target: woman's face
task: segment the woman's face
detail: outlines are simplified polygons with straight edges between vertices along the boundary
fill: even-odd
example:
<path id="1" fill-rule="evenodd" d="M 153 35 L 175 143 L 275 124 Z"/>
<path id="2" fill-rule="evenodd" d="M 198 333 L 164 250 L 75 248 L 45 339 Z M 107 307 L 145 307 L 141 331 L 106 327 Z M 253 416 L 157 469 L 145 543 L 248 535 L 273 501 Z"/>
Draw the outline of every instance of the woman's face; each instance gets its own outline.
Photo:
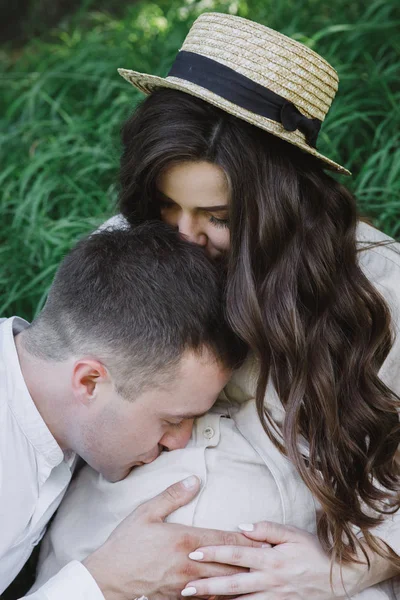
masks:
<path id="1" fill-rule="evenodd" d="M 180 233 L 187 239 L 204 247 L 208 255 L 212 258 L 219 258 L 228 250 L 230 239 L 229 233 L 228 210 L 229 197 L 228 184 L 223 170 L 216 165 L 204 161 L 198 162 L 185 162 L 174 165 L 165 170 L 157 181 L 158 198 L 160 205 L 162 219 L 167 223 L 178 228 Z"/>

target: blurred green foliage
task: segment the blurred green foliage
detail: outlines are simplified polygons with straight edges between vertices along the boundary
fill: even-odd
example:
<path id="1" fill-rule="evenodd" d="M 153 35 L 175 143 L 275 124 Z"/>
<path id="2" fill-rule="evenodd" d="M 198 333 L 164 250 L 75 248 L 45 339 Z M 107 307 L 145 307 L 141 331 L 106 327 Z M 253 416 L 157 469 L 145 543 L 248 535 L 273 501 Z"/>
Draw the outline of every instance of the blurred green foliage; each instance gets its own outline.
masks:
<path id="1" fill-rule="evenodd" d="M 127 4 L 123 14 L 116 16 L 103 11 L 81 10 L 42 38 L 29 41 L 22 49 L 8 49 L 0 52 L 0 156 L 1 163 L 0 232 L 0 316 L 15 314 L 31 319 L 42 305 L 57 264 L 79 236 L 94 228 L 115 210 L 120 127 L 142 95 L 118 76 L 116 68 L 123 67 L 165 76 L 193 20 L 202 12 L 216 10 L 250 18 L 290 35 L 316 50 L 337 68 L 341 82 L 338 95 L 321 132 L 319 150 L 353 170 L 354 177 L 345 181 L 358 197 L 361 212 L 372 217 L 377 226 L 396 237 L 400 231 L 400 98 L 399 83 L 400 61 L 400 5 L 398 0 L 334 0 L 162 0 Z"/>

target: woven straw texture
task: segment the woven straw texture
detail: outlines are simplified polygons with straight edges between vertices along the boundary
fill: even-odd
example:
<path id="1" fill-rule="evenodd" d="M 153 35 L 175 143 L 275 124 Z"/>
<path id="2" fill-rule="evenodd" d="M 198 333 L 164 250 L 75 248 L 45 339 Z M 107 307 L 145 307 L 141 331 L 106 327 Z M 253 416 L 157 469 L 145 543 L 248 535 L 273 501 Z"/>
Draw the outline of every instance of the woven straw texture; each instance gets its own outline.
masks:
<path id="1" fill-rule="evenodd" d="M 204 13 L 195 21 L 184 42 L 182 50 L 204 56 L 230 68 L 283 97 L 294 104 L 304 115 L 323 121 L 331 105 L 338 87 L 338 77 L 334 68 L 318 54 L 302 44 L 267 27 L 240 17 L 217 13 Z M 298 130 L 288 132 L 280 123 L 249 111 L 194 83 L 175 77 L 162 78 L 125 69 L 117 69 L 121 76 L 144 93 L 149 94 L 160 87 L 176 89 L 202 99 L 239 118 L 244 120 L 279 137 L 321 160 L 326 168 L 343 174 L 350 175 L 348 170 L 323 155 L 308 144 L 303 133 Z"/>

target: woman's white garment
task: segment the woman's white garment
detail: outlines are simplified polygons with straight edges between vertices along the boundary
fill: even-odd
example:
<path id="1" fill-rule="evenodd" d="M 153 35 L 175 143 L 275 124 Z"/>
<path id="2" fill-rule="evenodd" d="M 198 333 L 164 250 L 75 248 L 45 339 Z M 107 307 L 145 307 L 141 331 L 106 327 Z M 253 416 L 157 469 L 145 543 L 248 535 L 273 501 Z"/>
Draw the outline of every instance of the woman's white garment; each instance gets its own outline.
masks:
<path id="1" fill-rule="evenodd" d="M 59 505 L 70 481 L 75 463 L 75 455 L 65 456 L 45 424 L 30 395 L 21 372 L 14 337 L 29 324 L 22 319 L 15 317 L 0 320 L 0 591 L 0 595 L 15 578 L 30 555 L 35 545 L 41 540 L 48 522 Z M 81 563 L 73 562 L 56 575 L 52 582 L 53 594 L 44 589 L 38 591 L 36 600 L 64 600 L 103 599 L 95 581 Z"/>

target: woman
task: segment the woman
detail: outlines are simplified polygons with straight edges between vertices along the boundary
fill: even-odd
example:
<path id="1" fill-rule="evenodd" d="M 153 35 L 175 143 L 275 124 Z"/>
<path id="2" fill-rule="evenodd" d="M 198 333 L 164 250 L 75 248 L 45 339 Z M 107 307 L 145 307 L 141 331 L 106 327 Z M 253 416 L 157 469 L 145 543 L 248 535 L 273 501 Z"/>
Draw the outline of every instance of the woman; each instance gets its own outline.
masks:
<path id="1" fill-rule="evenodd" d="M 123 128 L 120 210 L 131 223 L 162 217 L 229 269 L 225 303 L 232 327 L 251 347 L 251 357 L 227 389 L 227 394 L 256 399 L 257 411 L 267 435 L 295 466 L 298 474 L 314 496 L 318 518 L 318 540 L 298 530 L 259 524 L 246 534 L 276 547 L 240 552 L 230 548 L 199 549 L 203 560 L 230 562 L 250 568 L 250 573 L 229 578 L 191 582 L 182 595 L 250 594 L 251 599 L 318 598 L 346 597 L 400 572 L 399 471 L 396 454 L 400 439 L 398 415 L 400 382 L 399 365 L 400 348 L 394 336 L 399 320 L 400 294 L 400 258 L 398 244 L 358 219 L 354 199 L 347 189 L 322 169 L 349 175 L 348 171 L 316 151 L 318 132 L 339 84 L 335 70 L 323 59 L 306 47 L 274 31 L 241 18 L 210 13 L 202 15 L 193 26 L 167 79 L 120 69 L 126 80 L 150 95 Z M 340 588 L 332 590 L 331 575 Z"/>

